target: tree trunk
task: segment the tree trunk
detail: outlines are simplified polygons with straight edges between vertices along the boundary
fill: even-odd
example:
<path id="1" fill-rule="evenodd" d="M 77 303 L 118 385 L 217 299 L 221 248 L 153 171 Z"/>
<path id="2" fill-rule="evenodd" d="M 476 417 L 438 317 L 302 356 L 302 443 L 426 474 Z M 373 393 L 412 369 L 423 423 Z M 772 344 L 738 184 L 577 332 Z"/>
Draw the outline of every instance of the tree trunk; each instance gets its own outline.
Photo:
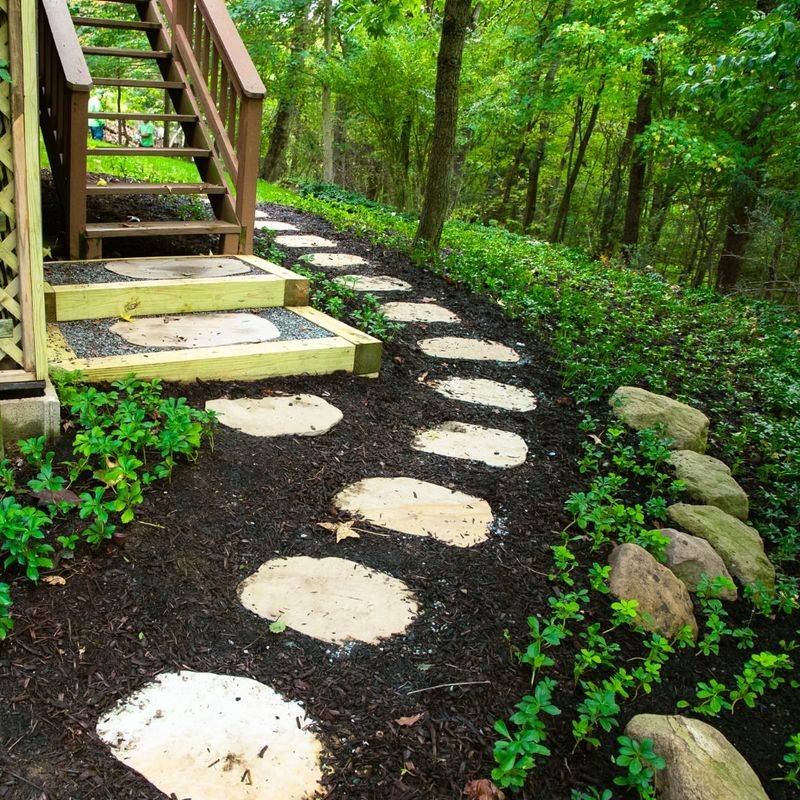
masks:
<path id="1" fill-rule="evenodd" d="M 326 80 L 322 88 L 322 141 L 323 163 L 323 180 L 327 183 L 332 183 L 334 179 L 334 122 L 332 110 L 331 87 Z M 326 59 L 330 59 L 332 48 L 332 0 L 324 0 L 323 9 L 323 42 Z"/>
<path id="2" fill-rule="evenodd" d="M 550 238 L 551 242 L 561 242 L 566 228 L 566 224 L 572 193 L 585 156 L 589 141 L 596 123 L 600 105 L 600 99 L 603 89 L 602 84 L 591 109 L 590 116 L 580 141 L 574 161 L 569 169 L 565 188 L 556 216 Z"/>
<path id="3" fill-rule="evenodd" d="M 348 103 L 345 97 L 337 95 L 335 105 L 334 144 L 334 181 L 342 186 L 347 185 L 349 178 L 349 166 L 347 132 L 347 119 Z"/>
<path id="4" fill-rule="evenodd" d="M 431 151 L 428 158 L 427 175 L 419 226 L 415 238 L 415 245 L 424 242 L 432 251 L 438 249 L 450 199 L 449 192 L 457 128 L 459 83 L 464 45 L 468 26 L 471 19 L 472 0 L 446 0 L 439 51 L 437 59 L 437 72 L 435 92 L 435 112 Z"/>
<path id="5" fill-rule="evenodd" d="M 656 61 L 649 56 L 642 59 L 642 86 L 638 97 L 635 115 L 632 121 L 631 142 L 632 146 L 625 217 L 622 236 L 623 256 L 626 262 L 630 262 L 639 239 L 647 164 L 644 150 L 635 139 L 644 133 L 652 121 L 652 97 L 656 73 Z"/>
<path id="6" fill-rule="evenodd" d="M 630 155 L 634 135 L 633 130 L 633 121 L 629 120 L 624 139 L 620 147 L 616 161 L 609 180 L 609 192 L 603 209 L 597 250 L 599 254 L 607 253 L 612 247 L 612 236 L 614 231 L 622 185 L 624 170 Z"/>
<path id="7" fill-rule="evenodd" d="M 755 208 L 758 192 L 753 173 L 745 175 L 734 184 L 729 200 L 725 226 L 725 235 L 721 253 L 717 266 L 716 288 L 721 291 L 728 291 L 734 288 L 740 277 L 746 250 L 752 236 L 750 217 Z"/>
<path id="8" fill-rule="evenodd" d="M 278 104 L 266 154 L 262 162 L 261 177 L 268 181 L 275 181 L 280 177 L 284 168 L 284 156 L 288 144 L 292 126 L 298 110 L 298 99 L 304 61 L 304 53 L 308 31 L 307 4 L 297 11 L 292 38 L 289 61 L 286 68 L 285 81 Z"/>
<path id="9" fill-rule="evenodd" d="M 527 143 L 527 137 L 533 126 L 534 123 L 532 119 L 525 127 L 520 140 L 504 177 L 503 184 L 503 189 L 500 203 L 497 209 L 497 216 L 501 221 L 506 219 L 511 192 L 519 179 L 520 167 L 524 156 Z"/>

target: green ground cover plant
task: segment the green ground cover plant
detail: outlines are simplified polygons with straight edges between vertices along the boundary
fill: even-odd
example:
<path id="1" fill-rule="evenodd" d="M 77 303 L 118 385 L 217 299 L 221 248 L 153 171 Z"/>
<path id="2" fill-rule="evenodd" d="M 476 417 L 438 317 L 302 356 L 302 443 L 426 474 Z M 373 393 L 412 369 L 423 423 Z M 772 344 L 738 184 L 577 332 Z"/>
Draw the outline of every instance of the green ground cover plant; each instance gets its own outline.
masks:
<path id="1" fill-rule="evenodd" d="M 161 380 L 143 381 L 131 377 L 116 382 L 106 391 L 82 383 L 77 375 L 53 376 L 73 434 L 71 458 L 56 463 L 56 452 L 47 448 L 44 436 L 18 442 L 20 457 L 15 463 L 7 458 L 0 461 L 0 552 L 2 563 L 1 577 L 7 580 L 21 576 L 38 583 L 42 571 L 52 569 L 56 559 L 70 558 L 81 545 L 96 547 L 120 533 L 123 527 L 133 521 L 147 487 L 158 481 L 169 480 L 178 463 L 197 459 L 203 441 L 211 441 L 215 414 L 190 407 L 185 399 L 165 396 Z M 9 583 L 0 579 L 0 641 L 13 630 L 10 612 L 12 601 Z"/>

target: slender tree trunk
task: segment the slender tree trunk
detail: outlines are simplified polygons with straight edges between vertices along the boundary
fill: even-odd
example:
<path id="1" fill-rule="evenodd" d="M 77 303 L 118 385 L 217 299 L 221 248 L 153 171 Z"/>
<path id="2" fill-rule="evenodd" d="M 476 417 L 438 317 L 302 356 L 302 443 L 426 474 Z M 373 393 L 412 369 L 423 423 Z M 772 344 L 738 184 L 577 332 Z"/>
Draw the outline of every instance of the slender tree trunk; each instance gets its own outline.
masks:
<path id="1" fill-rule="evenodd" d="M 647 164 L 645 152 L 636 139 L 644 133 L 652 121 L 652 97 L 656 73 L 656 62 L 651 56 L 642 59 L 642 86 L 638 97 L 635 115 L 632 121 L 631 162 L 629 173 L 628 190 L 622 239 L 623 253 L 626 262 L 630 262 L 639 239 L 639 233 L 641 222 Z"/>
<path id="2" fill-rule="evenodd" d="M 750 173 L 734 184 L 729 199 L 725 225 L 725 235 L 719 260 L 717 265 L 716 288 L 722 291 L 728 291 L 735 287 L 740 277 L 747 247 L 752 237 L 750 219 L 758 198 L 758 191 L 754 175 Z"/>
<path id="3" fill-rule="evenodd" d="M 584 159 L 587 147 L 597 120 L 600 104 L 600 99 L 603 89 L 601 85 L 591 109 L 589 119 L 579 143 L 577 154 L 568 172 L 567 181 L 552 229 L 550 240 L 554 242 L 560 242 L 564 235 L 571 197 L 580 170 Z"/>
<path id="4" fill-rule="evenodd" d="M 268 181 L 275 181 L 280 177 L 284 167 L 284 156 L 288 144 L 293 122 L 297 115 L 300 86 L 304 61 L 304 51 L 308 34 L 307 4 L 298 9 L 293 31 L 289 62 L 286 69 L 285 82 L 278 104 L 266 154 L 262 162 L 261 177 Z"/>
<path id="5" fill-rule="evenodd" d="M 647 243 L 651 249 L 657 247 L 671 205 L 677 190 L 677 186 L 668 174 L 655 186 L 648 220 Z"/>
<path id="6" fill-rule="evenodd" d="M 603 210 L 599 235 L 598 248 L 598 254 L 606 253 L 612 249 L 612 235 L 615 228 L 624 172 L 631 150 L 634 135 L 633 130 L 633 121 L 629 121 L 624 138 L 619 150 L 616 161 L 609 180 L 609 192 Z"/>
<path id="7" fill-rule="evenodd" d="M 471 18 L 472 0 L 446 0 L 437 65 L 434 125 L 431 150 L 428 158 L 427 175 L 419 226 L 415 238 L 415 244 L 424 242 L 432 250 L 438 249 L 450 199 L 449 191 L 455 146 L 458 114 L 459 84 L 463 52 L 467 30 Z"/>
<path id="8" fill-rule="evenodd" d="M 322 87 L 322 141 L 323 163 L 323 180 L 327 183 L 332 183 L 334 179 L 334 123 L 330 83 L 326 80 Z M 330 59 L 332 48 L 332 0 L 324 0 L 323 7 L 323 42 L 326 59 Z"/>
<path id="9" fill-rule="evenodd" d="M 519 179 L 520 169 L 527 145 L 527 136 L 532 129 L 534 122 L 532 119 L 525 127 L 511 162 L 504 177 L 503 184 L 503 189 L 500 203 L 497 210 L 497 215 L 500 220 L 504 220 L 507 215 L 511 192 Z"/>

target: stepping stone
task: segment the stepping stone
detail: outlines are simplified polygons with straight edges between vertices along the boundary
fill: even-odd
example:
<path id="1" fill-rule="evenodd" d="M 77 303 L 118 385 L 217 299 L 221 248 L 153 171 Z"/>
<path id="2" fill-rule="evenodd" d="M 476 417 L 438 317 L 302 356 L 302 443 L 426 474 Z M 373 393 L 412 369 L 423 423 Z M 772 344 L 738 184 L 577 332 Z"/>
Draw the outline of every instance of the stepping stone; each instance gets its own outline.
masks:
<path id="1" fill-rule="evenodd" d="M 251 313 L 214 313 L 210 314 L 138 318 L 131 321 L 119 321 L 110 327 L 110 331 L 131 343 L 143 347 L 170 348 L 201 348 L 270 341 L 280 336 L 280 330 L 269 320 Z"/>
<path id="2" fill-rule="evenodd" d="M 124 277 L 144 280 L 216 278 L 249 273 L 253 267 L 238 259 L 222 257 L 210 257 L 202 259 L 192 258 L 165 258 L 133 259 L 109 261 L 103 267 L 108 271 Z"/>
<path id="3" fill-rule="evenodd" d="M 335 557 L 319 558 L 298 556 L 268 561 L 238 586 L 238 594 L 243 605 L 263 618 L 281 621 L 294 630 L 333 644 L 342 644 L 353 640 L 373 644 L 406 630 L 418 613 L 418 606 L 411 591 L 402 581 L 349 560 Z"/>
<path id="4" fill-rule="evenodd" d="M 346 275 L 335 279 L 335 281 L 349 287 L 356 291 L 373 292 L 382 292 L 409 291 L 412 287 L 409 283 L 390 276 L 372 276 Z"/>
<path id="5" fill-rule="evenodd" d="M 417 343 L 424 354 L 444 359 L 461 360 L 494 361 L 508 363 L 518 362 L 520 358 L 519 354 L 513 349 L 495 341 L 457 337 L 436 337 L 421 340 Z"/>
<path id="6" fill-rule="evenodd" d="M 449 457 L 483 462 L 489 466 L 507 468 L 518 466 L 524 463 L 527 457 L 528 449 L 524 439 L 512 432 L 453 421 L 448 421 L 430 430 L 418 433 L 411 447 L 417 450 Z"/>
<path id="7" fill-rule="evenodd" d="M 442 306 L 432 303 L 389 302 L 384 304 L 380 307 L 388 319 L 400 322 L 427 322 L 460 323 L 460 318 L 455 314 Z"/>
<path id="8" fill-rule="evenodd" d="M 298 229 L 296 225 L 279 221 L 266 219 L 255 220 L 254 227 L 257 230 L 286 231 L 297 231 Z"/>
<path id="9" fill-rule="evenodd" d="M 259 209 L 255 209 L 255 219 L 269 219 L 269 215 L 265 212 Z"/>
<path id="10" fill-rule="evenodd" d="M 469 403 L 494 407 L 507 410 L 524 412 L 534 410 L 537 406 L 537 399 L 533 392 L 526 389 L 503 383 L 481 378 L 475 379 L 469 379 L 455 377 L 437 381 L 433 381 L 429 384 L 434 390 L 451 399 Z"/>
<path id="11" fill-rule="evenodd" d="M 376 525 L 399 533 L 430 537 L 454 546 L 469 547 L 486 540 L 494 518 L 489 504 L 484 500 L 434 484 L 407 477 L 368 478 L 348 486 L 334 498 L 334 503 L 339 509 L 361 517 Z"/>
<path id="12" fill-rule="evenodd" d="M 299 703 L 287 700 L 266 685 L 248 678 L 189 671 L 163 673 L 103 715 L 97 725 L 97 734 L 120 761 L 140 774 L 167 796 L 195 800 L 263 800 L 270 798 L 285 800 L 303 800 L 321 789 L 321 743 L 308 726 L 313 723 Z"/>
<path id="13" fill-rule="evenodd" d="M 344 417 L 341 411 L 320 397 L 307 394 L 300 395 L 234 399 L 220 398 L 206 402 L 205 408 L 217 413 L 222 424 L 253 436 L 264 437 L 274 437 L 286 435 L 311 436 L 324 434 L 333 428 Z"/>
<path id="14" fill-rule="evenodd" d="M 275 238 L 275 244 L 289 248 L 322 248 L 337 247 L 336 242 L 314 235 L 282 235 Z"/>
<path id="15" fill-rule="evenodd" d="M 364 265 L 368 263 L 365 259 L 356 255 L 341 253 L 315 253 L 304 256 L 304 260 L 313 265 L 325 268 L 337 268 Z"/>

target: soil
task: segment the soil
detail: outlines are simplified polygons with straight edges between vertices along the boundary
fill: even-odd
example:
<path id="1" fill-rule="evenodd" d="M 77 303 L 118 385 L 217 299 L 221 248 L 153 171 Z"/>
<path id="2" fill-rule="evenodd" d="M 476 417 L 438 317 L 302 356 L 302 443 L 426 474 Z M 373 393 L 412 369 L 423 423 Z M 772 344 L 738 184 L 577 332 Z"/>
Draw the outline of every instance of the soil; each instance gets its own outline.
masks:
<path id="1" fill-rule="evenodd" d="M 528 615 L 545 611 L 552 546 L 568 519 L 563 509 L 565 498 L 588 483 L 576 470 L 579 413 L 563 391 L 548 342 L 503 317 L 499 308 L 417 268 L 402 254 L 335 231 L 342 250 L 367 257 L 376 274 L 390 274 L 413 284 L 404 299 L 431 297 L 462 317 L 462 335 L 490 338 L 515 347 L 524 358 L 518 364 L 447 362 L 423 356 L 416 339 L 453 331 L 453 325 L 409 325 L 386 350 L 378 380 L 336 376 L 218 384 L 200 382 L 172 389 L 200 407 L 207 399 L 302 392 L 322 395 L 344 412 L 344 420 L 325 436 L 258 439 L 220 426 L 213 449 L 177 471 L 171 484 L 152 487 L 123 543 L 58 565 L 66 586 L 14 584 L 16 630 L 0 651 L 0 797 L 18 800 L 156 800 L 164 796 L 110 756 L 93 732 L 99 714 L 164 670 L 190 669 L 251 677 L 304 704 L 326 746 L 326 797 L 341 800 L 403 800 L 459 798 L 468 780 L 490 776 L 494 725 L 530 688 L 528 671 L 512 664 L 503 630 L 524 647 Z M 400 578 L 415 592 L 422 612 L 406 633 L 376 646 L 352 644 L 339 649 L 290 630 L 278 635 L 236 601 L 236 585 L 269 558 L 294 555 L 344 557 Z M 330 501 L 338 490 L 364 477 L 401 475 L 435 482 L 488 500 L 497 519 L 490 541 L 466 550 L 415 537 L 369 533 L 339 542 L 317 523 L 336 517 Z M 566 713 L 549 722 L 551 757 L 542 761 L 522 798 L 569 800 L 570 790 L 590 784 L 613 786 L 614 732 L 603 737 L 601 748 L 572 753 L 572 642 L 555 651 L 556 702 Z M 759 706 L 712 720 L 751 763 L 774 800 L 790 800 L 792 788 L 776 782 L 785 739 L 798 727 L 798 692 L 784 687 L 769 692 Z M 416 430 L 455 420 L 517 432 L 531 451 L 525 465 L 506 471 L 414 451 L 410 446 Z M 639 712 L 674 713 L 676 700 L 691 697 L 697 680 L 728 679 L 747 657 L 744 652 L 726 648 L 718 659 L 683 652 L 668 664 L 661 687 L 623 706 L 622 721 Z M 453 375 L 496 379 L 529 388 L 538 395 L 538 409 L 527 413 L 499 411 L 447 399 L 425 384 Z M 295 223 L 305 232 L 331 237 L 335 232 L 323 220 L 277 206 L 261 206 L 277 219 Z M 759 626 L 759 649 L 775 649 L 794 629 L 781 619 Z M 626 657 L 639 654 L 636 638 L 621 636 Z M 742 602 L 730 608 L 737 621 L 747 612 Z M 397 724 L 397 719 L 422 714 L 411 727 Z M 592 613 L 608 618 L 601 602 Z M 66 436 L 59 447 L 66 457 L 69 443 Z"/>

